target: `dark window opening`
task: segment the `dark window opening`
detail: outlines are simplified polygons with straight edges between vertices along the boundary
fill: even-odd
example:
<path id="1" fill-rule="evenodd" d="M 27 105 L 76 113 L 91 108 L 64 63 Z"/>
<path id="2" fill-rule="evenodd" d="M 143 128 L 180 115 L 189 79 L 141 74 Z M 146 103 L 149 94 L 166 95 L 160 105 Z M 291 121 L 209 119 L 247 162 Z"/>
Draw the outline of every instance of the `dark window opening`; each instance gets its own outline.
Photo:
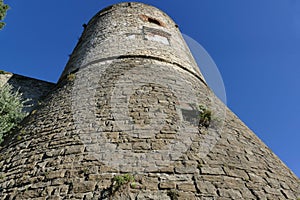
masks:
<path id="1" fill-rule="evenodd" d="M 155 24 L 159 26 L 165 27 L 165 24 L 162 22 L 154 18 L 144 15 L 140 15 L 140 17 L 143 21 Z"/>
<path id="2" fill-rule="evenodd" d="M 162 26 L 162 23 L 161 25 L 160 21 L 157 20 L 152 18 L 148 18 L 148 22 L 153 23 L 157 25 Z"/>

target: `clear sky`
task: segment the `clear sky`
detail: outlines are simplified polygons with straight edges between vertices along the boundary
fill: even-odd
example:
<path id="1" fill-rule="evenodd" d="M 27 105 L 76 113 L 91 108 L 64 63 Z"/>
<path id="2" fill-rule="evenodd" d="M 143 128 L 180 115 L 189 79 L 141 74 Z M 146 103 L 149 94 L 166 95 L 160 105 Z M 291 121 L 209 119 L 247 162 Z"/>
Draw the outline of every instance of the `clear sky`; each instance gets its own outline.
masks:
<path id="1" fill-rule="evenodd" d="M 233 0 L 177 0 L 173 1 L 159 0 L 142 0 L 142 2 L 153 5 L 164 11 L 176 21 L 182 32 L 195 40 L 202 45 L 214 60 L 222 76 L 226 88 L 227 102 L 228 107 L 240 117 L 242 121 L 262 139 L 296 175 L 300 177 L 300 59 L 300 0 L 253 0 L 249 1 Z M 77 0 L 57 0 L 45 1 L 31 0 L 21 1 L 5 0 L 11 7 L 5 20 L 7 24 L 4 29 L 0 31 L 0 69 L 27 76 L 53 82 L 57 81 L 68 59 L 82 32 L 82 24 L 87 23 L 89 19 L 101 9 L 107 6 L 122 1 L 114 0 L 91 0 L 87 1 Z"/>

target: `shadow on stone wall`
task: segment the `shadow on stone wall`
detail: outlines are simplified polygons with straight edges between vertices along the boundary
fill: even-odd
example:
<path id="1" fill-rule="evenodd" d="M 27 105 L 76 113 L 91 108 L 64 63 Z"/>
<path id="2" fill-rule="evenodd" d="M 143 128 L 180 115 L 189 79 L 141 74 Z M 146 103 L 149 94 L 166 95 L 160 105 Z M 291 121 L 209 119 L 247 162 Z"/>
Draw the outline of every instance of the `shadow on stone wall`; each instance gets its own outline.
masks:
<path id="1" fill-rule="evenodd" d="M 15 74 L 4 74 L 6 75 L 2 75 L 2 82 L 10 84 L 13 87 L 14 91 L 19 91 L 24 99 L 28 99 L 30 100 L 26 103 L 27 107 L 25 109 L 26 112 L 29 112 L 33 110 L 36 105 L 38 105 L 40 99 L 41 99 L 49 93 L 56 84 L 54 83 L 44 81 Z"/>

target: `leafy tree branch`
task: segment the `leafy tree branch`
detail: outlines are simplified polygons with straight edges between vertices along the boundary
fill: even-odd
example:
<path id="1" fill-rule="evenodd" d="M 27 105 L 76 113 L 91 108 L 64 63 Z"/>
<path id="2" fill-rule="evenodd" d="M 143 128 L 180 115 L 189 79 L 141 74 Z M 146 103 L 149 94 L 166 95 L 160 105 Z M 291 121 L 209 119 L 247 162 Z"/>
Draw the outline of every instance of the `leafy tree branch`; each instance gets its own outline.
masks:
<path id="1" fill-rule="evenodd" d="M 18 91 L 14 92 L 12 86 L 8 84 L 4 84 L 4 85 L 0 87 L 0 144 L 3 140 L 3 136 L 7 133 L 19 123 L 20 123 L 27 114 L 27 113 L 23 112 L 24 104 L 28 101 L 22 99 L 22 94 Z"/>
<path id="2" fill-rule="evenodd" d="M 4 27 L 5 23 L 1 20 L 4 20 L 5 17 L 8 9 L 9 9 L 9 6 L 6 4 L 4 4 L 3 0 L 0 0 L 0 30 Z"/>

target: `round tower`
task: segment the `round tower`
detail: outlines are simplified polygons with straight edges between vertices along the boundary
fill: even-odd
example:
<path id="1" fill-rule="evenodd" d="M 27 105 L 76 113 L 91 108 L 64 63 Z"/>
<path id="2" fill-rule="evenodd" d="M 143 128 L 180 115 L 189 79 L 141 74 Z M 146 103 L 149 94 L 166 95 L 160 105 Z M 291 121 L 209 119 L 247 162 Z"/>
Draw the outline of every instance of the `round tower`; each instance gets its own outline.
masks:
<path id="1" fill-rule="evenodd" d="M 118 171 L 125 172 L 138 173 L 150 170 L 160 170 L 172 163 L 190 148 L 195 138 L 201 139 L 198 133 L 199 117 L 199 104 L 211 107 L 215 100 L 198 91 L 209 91 L 203 77 L 178 29 L 177 25 L 163 12 L 151 6 L 139 3 L 121 3 L 104 9 L 94 16 L 87 25 L 60 79 L 62 81 L 74 73 L 76 77 L 73 84 L 72 97 L 72 112 L 75 129 L 88 134 L 80 134 L 79 138 L 86 147 L 87 151 L 102 162 Z M 218 131 L 213 131 L 201 138 L 211 137 L 210 141 L 199 155 L 205 155 L 211 149 L 218 139 Z M 219 109 L 220 118 L 224 118 L 224 109 Z M 164 163 L 157 166 L 157 162 Z M 91 138 L 95 138 L 92 143 Z"/>
<path id="2" fill-rule="evenodd" d="M 102 10 L 91 19 L 88 24 L 84 26 L 85 29 L 76 47 L 73 52 L 67 65 L 61 76 L 61 79 L 70 73 L 84 67 L 97 62 L 127 57 L 131 57 L 150 58 L 170 63 L 182 68 L 188 71 L 204 81 L 204 79 L 195 61 L 192 56 L 190 51 L 182 37 L 177 25 L 173 20 L 160 10 L 154 7 L 140 3 L 122 3 L 110 6 Z"/>
<path id="3" fill-rule="evenodd" d="M 102 10 L 88 23 L 63 72 L 57 85 L 32 113 L 22 123 L 19 129 L 14 131 L 1 148 L 0 167 L 0 199 L 161 199 L 166 200 L 189 199 L 296 199 L 299 195 L 299 180 L 209 89 L 178 29 L 177 25 L 163 12 L 151 6 L 139 3 L 121 3 Z"/>

